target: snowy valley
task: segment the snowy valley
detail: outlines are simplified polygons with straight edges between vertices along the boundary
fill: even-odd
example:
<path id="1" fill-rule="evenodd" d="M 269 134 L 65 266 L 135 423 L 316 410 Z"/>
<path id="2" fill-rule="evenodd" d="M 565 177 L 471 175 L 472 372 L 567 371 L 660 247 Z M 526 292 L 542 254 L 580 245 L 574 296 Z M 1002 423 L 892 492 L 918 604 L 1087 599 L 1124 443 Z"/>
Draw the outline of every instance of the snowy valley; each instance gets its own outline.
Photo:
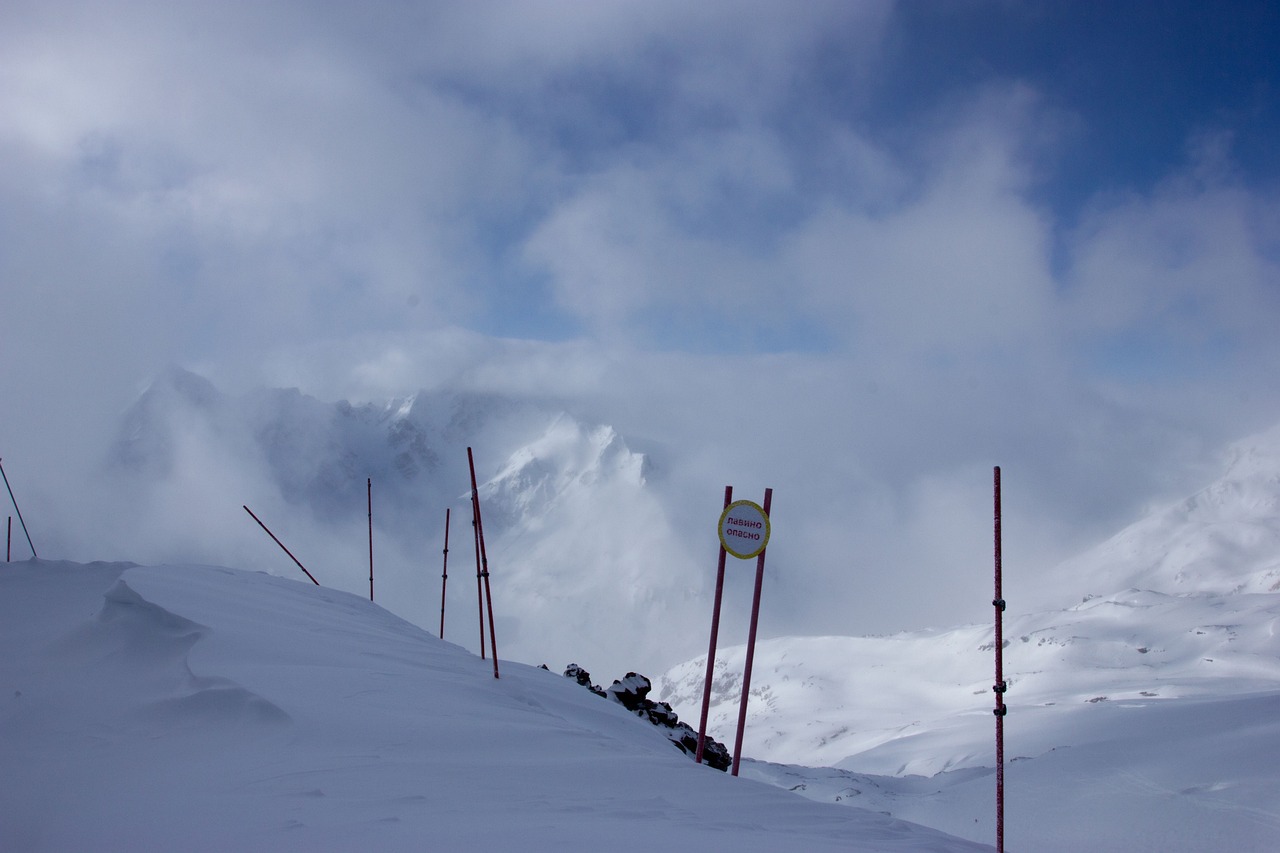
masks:
<path id="1" fill-rule="evenodd" d="M 26 561 L 4 568 L 1 641 L 14 650 L 0 669 L 0 750 L 6 767 L 0 847 L 17 850 L 566 849 L 587 838 L 615 849 L 983 850 L 993 839 L 992 626 L 981 624 L 879 636 L 770 636 L 757 648 L 741 779 L 694 765 L 648 724 L 558 675 L 569 661 L 586 664 L 604 684 L 647 661 L 689 659 L 656 678 L 653 694 L 695 725 L 701 698 L 711 575 L 664 499 L 661 468 L 617 431 L 558 402 L 432 391 L 379 404 L 325 403 L 292 390 L 226 395 L 197 375 L 175 370 L 161 377 L 127 414 L 104 473 L 127 508 L 114 523 L 108 556 L 153 564 Z M 1280 838 L 1280 427 L 1228 447 L 1220 478 L 1187 499 L 1156 510 L 1096 547 L 1035 578 L 1006 563 L 1007 850 L 1272 850 Z M 480 485 L 491 558 L 502 569 L 497 619 L 501 680 L 474 653 L 476 601 L 464 454 L 472 443 L 489 453 Z M 717 660 L 709 734 L 732 744 L 745 650 L 723 634 Z M 443 506 L 454 506 L 446 642 L 437 638 Z M 379 598 L 368 602 L 363 507 L 367 479 L 373 482 Z M 242 502 L 258 510 L 322 582 L 315 589 L 243 514 Z"/>
<path id="2" fill-rule="evenodd" d="M 1011 596 L 1005 623 L 1005 674 L 1009 683 L 1006 740 L 1010 850 L 1267 850 L 1280 840 L 1280 776 L 1274 768 L 1280 745 L 1280 440 L 1279 427 L 1228 447 L 1222 477 L 1184 501 L 1159 509 L 1097 547 L 1061 565 L 1042 585 Z M 820 799 L 880 808 L 969 837 L 988 838 L 994 755 L 992 626 L 974 626 L 880 637 L 791 637 L 763 641 L 757 651 L 751 686 L 752 705 L 744 751 L 756 761 L 744 772 Z M 735 727 L 745 650 L 740 646 L 717 654 L 716 689 L 709 730 L 721 737 Z M 687 714 L 700 701 L 706 656 L 674 668 L 657 684 L 660 695 Z M 820 773 L 787 765 L 833 768 Z M 962 817 L 961 803 L 974 810 L 974 817 Z M 1027 610 L 1025 599 L 1046 609 Z"/>

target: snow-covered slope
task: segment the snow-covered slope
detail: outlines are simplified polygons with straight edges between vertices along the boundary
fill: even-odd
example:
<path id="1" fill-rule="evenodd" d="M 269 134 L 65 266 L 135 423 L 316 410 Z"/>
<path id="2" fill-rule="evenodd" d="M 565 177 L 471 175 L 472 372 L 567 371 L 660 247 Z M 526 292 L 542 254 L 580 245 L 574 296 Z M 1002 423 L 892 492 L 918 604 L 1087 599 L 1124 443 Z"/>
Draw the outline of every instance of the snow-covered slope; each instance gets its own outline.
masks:
<path id="1" fill-rule="evenodd" d="M 0 566 L 0 758 L 0 849 L 31 851 L 303 851 L 396 850 L 559 851 L 600 847 L 618 851 L 680 850 L 961 851 L 988 849 L 872 812 L 823 805 L 692 763 L 648 724 L 554 673 L 504 661 L 497 681 L 488 663 L 425 633 L 359 596 L 268 575 L 222 568 L 59 563 L 33 560 Z"/>
<path id="2" fill-rule="evenodd" d="M 1280 848 L 1280 772 L 1255 757 L 1280 755 L 1280 728 L 1273 715 L 1280 698 L 1280 518 L 1280 432 L 1278 428 L 1229 447 L 1223 477 L 1189 499 L 1158 510 L 1094 549 L 1062 565 L 1040 597 L 1066 608 L 1029 612 L 1012 596 L 1005 624 L 1007 755 L 1018 760 L 1009 775 L 1055 798 L 1064 817 L 1074 808 L 1121 808 L 1152 817 L 1113 832 L 1114 849 L 1198 850 L 1213 831 L 1225 837 L 1238 822 L 1235 850 Z M 937 789 L 972 786 L 991 791 L 984 772 L 994 765 L 992 626 L 980 625 L 883 637 L 798 637 L 768 639 L 757 649 L 744 753 L 754 758 L 783 763 L 843 768 L 797 782 L 796 771 L 758 770 L 760 775 L 828 800 L 846 788 L 880 789 L 848 781 L 851 773 L 937 776 Z M 733 737 L 745 650 L 736 646 L 719 652 L 710 731 L 722 739 Z M 686 718 L 698 711 L 706 657 L 675 667 L 656 683 L 656 692 Z M 1065 818 L 1060 828 L 1033 796 L 1034 805 L 1013 819 L 1030 849 L 1080 849 Z M 1136 846 L 1153 821 L 1188 826 L 1177 845 Z M 1084 776 L 1091 767 L 1106 786 L 1058 789 L 1051 776 L 1058 771 Z M 1226 739 L 1220 754 L 1236 762 L 1214 760 L 1195 742 Z M 1005 564 L 1006 590 L 1016 587 L 1017 567 Z M 891 810 L 910 815 L 905 799 Z M 932 823 L 966 835 L 963 826 Z"/>
<path id="3" fill-rule="evenodd" d="M 1235 443 L 1223 452 L 1224 474 L 1218 479 L 1189 498 L 1153 512 L 1095 548 L 1063 564 L 1056 573 L 1058 580 L 1050 589 L 1068 598 L 1086 594 L 1103 595 L 1125 588 L 1149 589 L 1168 593 L 1209 592 L 1222 594 L 1280 591 L 1280 424 L 1267 431 Z"/>
<path id="4" fill-rule="evenodd" d="M 992 628 L 972 626 L 943 631 L 876 638 L 825 637 L 773 639 L 759 643 L 754 664 L 749 723 L 744 744 L 744 754 L 766 760 L 822 766 L 838 765 L 874 773 L 931 775 L 949 769 L 991 765 Z M 1009 725 L 1020 755 L 1038 754 L 1053 747 L 1055 718 L 1090 713 L 1102 702 L 1153 703 L 1163 700 L 1280 690 L 1280 594 L 1179 596 L 1133 591 L 1094 599 L 1059 613 L 1023 614 L 1006 622 L 1005 675 L 1011 689 L 1005 698 L 1013 707 Z M 745 651 L 740 645 L 718 653 L 709 730 L 732 743 Z M 658 682 L 656 691 L 688 720 L 700 707 L 706 656 L 672 669 Z M 1045 709 L 1015 720 L 1018 711 Z"/>
<path id="5" fill-rule="evenodd" d="M 1087 712 L 1058 718 L 1052 732 L 1056 746 L 1026 756 L 1022 729 L 1042 710 L 1014 711 L 1007 719 L 1008 742 L 1015 756 L 1006 769 L 1006 848 L 1010 851 L 1128 853 L 1199 853 L 1212 850 L 1261 852 L 1280 848 L 1280 785 L 1274 759 L 1280 747 L 1280 690 L 1265 693 L 1145 703 L 1111 702 L 1090 706 Z M 875 776 L 837 768 L 809 768 L 747 761 L 742 776 L 770 782 L 817 800 L 872 809 L 975 839 L 994 839 L 994 771 L 990 766 L 951 771 L 932 776 Z M 991 716 L 984 714 L 985 728 L 991 733 Z"/>
<path id="6" fill-rule="evenodd" d="M 259 390 L 239 397 L 222 393 L 204 378 L 173 368 L 158 378 L 127 413 L 112 455 L 113 489 L 128 507 L 109 534 L 121 556 L 155 562 L 228 562 L 289 575 L 297 570 L 240 508 L 248 504 L 324 585 L 352 591 L 367 590 L 367 482 L 372 479 L 377 600 L 399 615 L 425 626 L 438 625 L 445 508 L 452 508 L 448 636 L 479 651 L 474 577 L 467 447 L 473 447 L 479 479 L 500 652 L 515 659 L 562 668 L 572 660 L 599 672 L 654 671 L 697 649 L 670 642 L 704 620 L 705 572 L 697 572 L 660 499 L 650 486 L 651 464 L 611 427 L 574 416 L 557 402 L 439 391 L 372 404 L 326 403 L 293 390 Z M 660 615 L 667 635 L 654 630 Z M 146 542 L 144 554 L 129 549 Z"/>

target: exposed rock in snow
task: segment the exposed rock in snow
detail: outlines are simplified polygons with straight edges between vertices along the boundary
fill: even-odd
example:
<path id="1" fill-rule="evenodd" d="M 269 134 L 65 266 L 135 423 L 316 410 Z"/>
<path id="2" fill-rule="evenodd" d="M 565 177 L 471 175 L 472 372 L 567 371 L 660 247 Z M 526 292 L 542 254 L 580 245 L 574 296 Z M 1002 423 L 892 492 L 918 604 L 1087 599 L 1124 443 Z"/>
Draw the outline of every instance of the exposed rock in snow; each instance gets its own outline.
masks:
<path id="1" fill-rule="evenodd" d="M 648 678 L 630 671 L 620 680 L 615 680 L 609 688 L 603 690 L 591 683 L 590 673 L 575 664 L 570 664 L 564 674 L 592 692 L 616 702 L 643 719 L 660 728 L 671 742 L 691 757 L 697 756 L 698 734 L 689 724 L 681 722 L 669 703 L 652 701 L 648 698 L 652 685 Z M 732 763 L 732 757 L 724 744 L 707 735 L 703 745 L 703 761 L 714 769 L 726 771 Z"/>

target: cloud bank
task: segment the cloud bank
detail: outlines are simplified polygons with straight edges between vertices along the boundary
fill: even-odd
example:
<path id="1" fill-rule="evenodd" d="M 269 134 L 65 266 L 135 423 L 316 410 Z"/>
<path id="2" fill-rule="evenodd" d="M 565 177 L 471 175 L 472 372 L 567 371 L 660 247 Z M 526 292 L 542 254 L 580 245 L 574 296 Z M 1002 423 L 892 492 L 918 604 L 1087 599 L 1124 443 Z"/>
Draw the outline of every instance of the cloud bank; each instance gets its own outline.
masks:
<path id="1" fill-rule="evenodd" d="M 715 515 L 722 486 L 777 491 L 773 632 L 889 630 L 982 615 L 991 465 L 1005 468 L 1008 556 L 1031 578 L 1130 520 L 1146 502 L 1189 490 L 1213 447 L 1279 419 L 1280 205 L 1274 168 L 1253 143 L 1275 117 L 1264 101 L 1224 104 L 1189 89 L 1136 168 L 1117 177 L 1116 159 L 1081 160 L 1110 143 L 1103 120 L 1144 103 L 1143 83 L 1082 30 L 1060 30 L 1090 72 L 956 42 L 968 26 L 990 20 L 1043 40 L 1059 13 L 979 3 L 936 17 L 892 3 L 569 3 L 381 4 L 231 3 L 208 7 L 138 1 L 119 4 L 13 2 L 0 15 L 0 278 L 3 288 L 0 454 L 54 543 L 83 541 L 102 497 L 76 498 L 127 404 L 165 363 L 182 363 L 233 389 L 294 385 L 325 399 L 373 400 L 426 388 L 454 387 L 570 398 L 663 460 L 681 498 L 668 512 L 691 532 Z M 1271 31 L 1274 15 L 1178 10 L 1179 32 Z M 1230 66 L 1243 93 L 1269 84 L 1251 64 L 1248 41 Z M 166 532 L 194 524 L 201 511 L 175 502 Z"/>

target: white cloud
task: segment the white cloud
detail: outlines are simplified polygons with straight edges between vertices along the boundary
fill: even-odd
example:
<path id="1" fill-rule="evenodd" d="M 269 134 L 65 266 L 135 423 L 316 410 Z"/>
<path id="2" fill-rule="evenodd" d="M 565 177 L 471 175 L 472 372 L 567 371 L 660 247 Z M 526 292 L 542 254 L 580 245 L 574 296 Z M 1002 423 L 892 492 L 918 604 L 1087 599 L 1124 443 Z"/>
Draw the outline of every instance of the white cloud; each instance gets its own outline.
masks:
<path id="1" fill-rule="evenodd" d="M 726 194 L 716 185 L 725 169 L 708 157 L 707 161 L 666 163 L 648 168 L 623 166 L 592 178 L 584 189 L 556 207 L 532 234 L 524 250 L 528 261 L 548 274 L 558 301 L 605 338 L 633 339 L 636 332 L 647 338 L 655 314 L 677 324 L 682 316 L 736 316 L 751 326 L 776 320 L 782 301 L 773 260 L 759 255 L 753 247 L 722 239 L 714 208 L 726 206 L 737 195 L 768 196 L 758 185 L 749 186 L 743 193 Z M 785 170 L 773 167 L 771 180 L 786 184 Z M 757 149 L 745 156 L 769 158 Z M 733 156 L 721 150 L 721 158 Z"/>
<path id="2" fill-rule="evenodd" d="M 1274 250 L 1278 236 L 1273 226 L 1280 202 L 1230 183 L 1204 183 L 1188 178 L 1172 179 L 1150 196 L 1128 196 L 1097 209 L 1083 223 L 1073 247 L 1077 259 L 1070 278 L 1069 301 L 1082 334 L 1111 335 L 1136 334 L 1154 337 L 1157 346 L 1198 348 L 1220 343 L 1249 346 L 1266 343 L 1274 330 L 1271 320 L 1280 308 L 1280 268 Z"/>
<path id="3" fill-rule="evenodd" d="M 732 482 L 752 495 L 771 484 L 797 540 L 778 540 L 779 572 L 820 586 L 848 570 L 836 541 L 858 540 L 873 565 L 933 567 L 978 514 L 970 506 L 993 463 L 1022 488 L 1021 530 L 1036 531 L 1023 562 L 1043 561 L 1123 519 L 1158 489 L 1176 487 L 1185 458 L 1276 417 L 1279 207 L 1274 194 L 1235 179 L 1221 140 L 1154 191 L 1100 198 L 1067 235 L 1039 191 L 1061 121 L 1030 87 L 1000 80 L 882 128 L 860 111 L 885 71 L 881 48 L 899 24 L 889 3 L 518 3 L 382 5 L 75 3 L 9 3 L 0 14 L 0 272 L 4 282 L 1 396 L 8 406 L 0 448 L 74 483 L 140 380 L 170 360 L 195 365 L 239 389 L 257 381 L 300 386 L 325 398 L 372 399 L 452 384 L 571 397 L 640 439 L 671 448 L 671 476 L 688 496 Z M 537 338 L 541 313 L 567 322 L 542 336 L 570 342 L 495 340 L 489 333 L 514 315 Z M 873 616 L 872 589 L 847 586 L 828 597 L 832 620 L 845 607 Z M 911 573 L 887 572 L 882 590 L 898 598 Z M 58 502 L 51 475 L 44 504 Z"/>

